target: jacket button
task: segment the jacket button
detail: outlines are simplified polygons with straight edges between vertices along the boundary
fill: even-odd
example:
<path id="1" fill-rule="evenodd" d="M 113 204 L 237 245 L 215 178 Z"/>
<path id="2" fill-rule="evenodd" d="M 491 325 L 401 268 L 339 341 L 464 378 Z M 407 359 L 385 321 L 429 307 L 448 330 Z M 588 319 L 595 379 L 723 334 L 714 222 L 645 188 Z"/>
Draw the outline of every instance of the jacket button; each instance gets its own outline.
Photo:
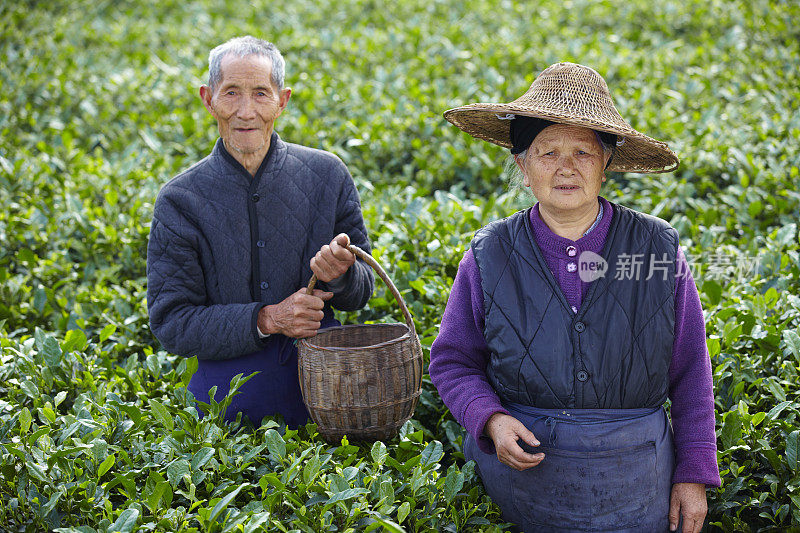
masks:
<path id="1" fill-rule="evenodd" d="M 571 262 L 566 265 L 566 270 L 571 273 L 576 271 L 577 269 L 577 265 L 573 262 Z"/>
<path id="2" fill-rule="evenodd" d="M 578 332 L 583 332 L 585 329 L 585 325 L 583 322 L 579 321 L 574 324 L 574 329 Z"/>
<path id="3" fill-rule="evenodd" d="M 577 248 L 571 245 L 566 248 L 566 252 L 569 257 L 573 257 L 577 255 Z"/>
<path id="4" fill-rule="evenodd" d="M 269 285 L 269 283 L 265 281 L 262 281 L 260 285 L 260 287 L 263 291 L 264 290 L 268 289 Z"/>
<path id="5" fill-rule="evenodd" d="M 582 370 L 577 373 L 577 379 L 581 382 L 585 382 L 588 378 L 589 376 L 587 372 L 583 370 Z"/>
<path id="6" fill-rule="evenodd" d="M 259 248 L 263 248 L 265 245 L 265 241 L 261 240 L 260 240 L 256 243 Z"/>
<path id="7" fill-rule="evenodd" d="M 254 193 L 252 196 L 252 201 L 254 202 L 258 202 L 260 198 L 260 196 L 258 193 Z"/>

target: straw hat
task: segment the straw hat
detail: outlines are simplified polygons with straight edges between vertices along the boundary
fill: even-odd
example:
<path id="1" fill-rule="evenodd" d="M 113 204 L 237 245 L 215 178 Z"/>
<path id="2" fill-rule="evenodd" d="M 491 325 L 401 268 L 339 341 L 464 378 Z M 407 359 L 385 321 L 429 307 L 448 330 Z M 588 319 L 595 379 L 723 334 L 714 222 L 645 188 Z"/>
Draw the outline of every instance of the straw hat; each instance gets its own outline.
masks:
<path id="1" fill-rule="evenodd" d="M 541 72 L 524 95 L 509 103 L 475 103 L 448 110 L 443 114 L 446 119 L 461 129 L 473 136 L 511 149 L 510 122 L 515 114 L 536 117 L 559 123 L 581 126 L 618 135 L 617 147 L 610 165 L 607 170 L 621 172 L 652 173 L 673 171 L 680 161 L 665 143 L 649 137 L 633 129 L 620 115 L 613 103 L 605 80 L 594 70 L 588 67 L 572 63 L 562 62 L 553 65 Z"/>

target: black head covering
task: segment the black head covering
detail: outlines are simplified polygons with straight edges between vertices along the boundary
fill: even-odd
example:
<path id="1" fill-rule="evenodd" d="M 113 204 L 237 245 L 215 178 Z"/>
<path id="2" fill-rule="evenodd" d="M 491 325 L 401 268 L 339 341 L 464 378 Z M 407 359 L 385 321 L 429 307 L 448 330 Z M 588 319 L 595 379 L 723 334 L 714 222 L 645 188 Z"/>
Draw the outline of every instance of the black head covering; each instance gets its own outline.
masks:
<path id="1" fill-rule="evenodd" d="M 556 123 L 551 121 L 535 117 L 530 117 L 517 114 L 510 124 L 510 139 L 512 144 L 511 153 L 516 155 L 526 150 L 541 131 L 547 127 Z M 613 154 L 616 147 L 617 139 L 617 135 L 601 131 L 593 130 L 599 138 L 601 142 L 612 147 L 612 155 L 606 165 L 606 169 L 613 158 Z"/>
<path id="2" fill-rule="evenodd" d="M 512 143 L 511 153 L 516 155 L 526 150 L 535 138 L 542 130 L 551 125 L 556 123 L 540 118 L 518 115 L 510 122 L 510 139 Z"/>

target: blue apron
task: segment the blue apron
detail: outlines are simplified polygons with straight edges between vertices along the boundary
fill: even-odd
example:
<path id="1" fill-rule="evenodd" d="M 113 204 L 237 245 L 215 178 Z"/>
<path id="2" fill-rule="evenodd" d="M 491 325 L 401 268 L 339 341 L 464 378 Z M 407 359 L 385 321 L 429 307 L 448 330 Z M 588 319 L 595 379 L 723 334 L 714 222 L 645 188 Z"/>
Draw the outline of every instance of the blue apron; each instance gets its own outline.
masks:
<path id="1" fill-rule="evenodd" d="M 281 414 L 289 428 L 296 428 L 308 422 L 310 417 L 303 400 L 299 382 L 297 349 L 293 339 L 282 335 L 272 335 L 264 348 L 256 352 L 239 357 L 225 360 L 199 360 L 198 369 L 192 378 L 188 387 L 197 400 L 208 403 L 210 387 L 217 386 L 215 401 L 221 401 L 229 391 L 231 378 L 240 373 L 245 377 L 256 371 L 260 372 L 239 388 L 239 394 L 233 397 L 231 403 L 226 412 L 226 420 L 233 421 L 239 412 L 250 419 L 255 426 L 259 426 L 263 417 Z M 335 326 L 340 324 L 334 319 L 326 317 L 322 322 L 322 328 Z M 202 411 L 198 409 L 199 415 L 203 415 Z"/>
<path id="2" fill-rule="evenodd" d="M 500 506 L 505 520 L 516 524 L 525 532 L 609 531 L 622 532 L 669 532 L 668 514 L 674 462 L 672 430 L 665 409 L 542 409 L 513 404 L 504 406 L 534 434 L 542 445 L 534 448 L 518 440 L 525 451 L 531 453 L 544 452 L 545 458 L 539 465 L 520 472 L 499 462 L 496 455 L 483 453 L 469 434 L 464 446 L 465 457 L 476 462 L 478 472 L 490 497 Z"/>

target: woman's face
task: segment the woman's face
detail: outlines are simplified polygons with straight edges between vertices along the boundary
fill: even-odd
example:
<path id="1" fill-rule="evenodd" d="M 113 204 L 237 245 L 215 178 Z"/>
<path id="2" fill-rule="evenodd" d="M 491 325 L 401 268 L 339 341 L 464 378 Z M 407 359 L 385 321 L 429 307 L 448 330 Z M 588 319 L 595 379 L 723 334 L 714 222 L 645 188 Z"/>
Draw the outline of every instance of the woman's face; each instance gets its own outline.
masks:
<path id="1" fill-rule="evenodd" d="M 550 216 L 571 218 L 582 215 L 597 206 L 597 197 L 605 177 L 603 170 L 606 163 L 603 150 L 593 130 L 582 127 L 556 124 L 547 127 L 538 134 L 529 148 L 524 160 L 517 158 L 517 162 L 523 173 L 525 186 L 530 188 L 540 204 L 540 211 L 544 209 Z"/>

